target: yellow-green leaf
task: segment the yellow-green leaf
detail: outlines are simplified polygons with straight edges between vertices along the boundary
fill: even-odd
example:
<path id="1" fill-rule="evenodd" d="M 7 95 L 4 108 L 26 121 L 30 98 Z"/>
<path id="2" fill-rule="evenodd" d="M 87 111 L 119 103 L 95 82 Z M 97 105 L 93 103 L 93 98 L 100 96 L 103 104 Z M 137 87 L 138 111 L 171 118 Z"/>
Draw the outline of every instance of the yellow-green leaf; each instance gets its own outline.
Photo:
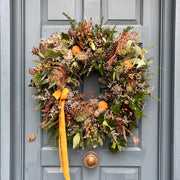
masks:
<path id="1" fill-rule="evenodd" d="M 45 58 L 44 56 L 40 51 L 38 54 L 40 57 Z"/>
<path id="2" fill-rule="evenodd" d="M 42 61 L 36 60 L 32 60 L 32 62 L 40 63 Z"/>
<path id="3" fill-rule="evenodd" d="M 92 41 L 91 47 L 94 52 L 95 50 L 95 45 Z"/>
<path id="4" fill-rule="evenodd" d="M 79 145 L 80 141 L 80 134 L 78 132 L 73 138 L 73 149 L 74 149 Z"/>
<path id="5" fill-rule="evenodd" d="M 109 127 L 110 129 L 111 131 L 112 129 L 112 127 L 108 125 L 110 124 L 107 123 L 107 121 L 103 121 L 103 125 Z"/>
<path id="6" fill-rule="evenodd" d="M 106 40 L 103 36 L 102 40 L 106 43 Z"/>
<path id="7" fill-rule="evenodd" d="M 137 68 L 139 68 L 143 66 L 144 65 L 146 65 L 145 61 L 142 59 L 138 58 L 134 58 L 130 60 L 133 62 L 133 65 L 137 64 Z"/>
<path id="8" fill-rule="evenodd" d="M 114 149 L 116 148 L 116 143 L 114 141 L 111 147 Z"/>
<path id="9" fill-rule="evenodd" d="M 103 141 L 100 137 L 99 139 L 99 142 L 100 146 L 103 146 Z"/>

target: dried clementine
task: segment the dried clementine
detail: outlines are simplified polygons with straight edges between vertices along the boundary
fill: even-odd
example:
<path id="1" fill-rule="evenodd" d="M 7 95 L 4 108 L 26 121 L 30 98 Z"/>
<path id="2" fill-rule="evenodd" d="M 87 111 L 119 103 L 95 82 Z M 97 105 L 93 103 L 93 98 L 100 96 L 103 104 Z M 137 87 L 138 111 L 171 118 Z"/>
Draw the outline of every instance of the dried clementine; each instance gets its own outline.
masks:
<path id="1" fill-rule="evenodd" d="M 81 52 L 81 48 L 78 46 L 73 46 L 72 50 L 73 54 L 79 54 L 77 53 Z"/>
<path id="2" fill-rule="evenodd" d="M 104 111 L 108 109 L 108 104 L 104 101 L 100 101 L 98 104 L 98 108 L 99 110 L 103 110 Z"/>
<path id="3" fill-rule="evenodd" d="M 125 62 L 123 63 L 126 69 L 130 70 L 132 68 L 132 64 L 131 60 L 125 60 L 127 61 L 123 61 Z"/>

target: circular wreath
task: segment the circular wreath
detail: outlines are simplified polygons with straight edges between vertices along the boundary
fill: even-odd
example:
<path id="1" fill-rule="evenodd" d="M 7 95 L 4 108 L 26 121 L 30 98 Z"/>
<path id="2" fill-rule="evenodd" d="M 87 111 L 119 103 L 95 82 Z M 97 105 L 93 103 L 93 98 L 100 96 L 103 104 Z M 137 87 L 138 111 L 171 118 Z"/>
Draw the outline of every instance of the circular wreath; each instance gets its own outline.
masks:
<path id="1" fill-rule="evenodd" d="M 132 136 L 136 146 L 139 141 L 131 131 L 137 127 L 137 121 L 142 117 L 146 117 L 142 111 L 145 105 L 145 101 L 146 97 L 151 95 L 152 89 L 147 82 L 149 77 L 148 68 L 152 58 L 146 60 L 144 55 L 148 53 L 148 49 L 142 49 L 139 44 L 140 35 L 135 32 L 129 31 L 133 27 L 128 27 L 121 33 L 114 38 L 115 28 L 102 27 L 102 23 L 99 25 L 92 25 L 92 18 L 89 21 L 85 20 L 76 25 L 72 19 L 66 15 L 70 21 L 71 27 L 67 33 L 63 32 L 53 35 L 47 39 L 42 39 L 37 48 L 33 46 L 32 54 L 40 57 L 39 65 L 35 68 L 30 68 L 29 72 L 33 75 L 30 85 L 36 88 L 36 93 L 32 96 L 40 101 L 36 109 L 40 109 L 44 118 L 40 126 L 47 132 L 51 132 L 50 139 L 54 137 L 55 145 L 59 136 L 58 126 L 59 128 L 59 111 L 62 107 L 59 105 L 58 92 L 65 88 L 68 89 L 68 96 L 65 102 L 64 109 L 66 126 L 67 142 L 73 144 L 73 148 L 81 147 L 83 150 L 85 145 L 89 148 L 96 148 L 98 145 L 103 146 L 106 137 L 110 138 L 109 148 L 112 153 L 124 150 L 128 136 Z M 78 91 L 80 86 L 83 82 L 83 78 L 95 71 L 98 73 L 100 86 L 102 93 L 96 98 L 92 97 L 85 100 L 85 96 L 93 93 L 93 90 L 80 95 Z"/>

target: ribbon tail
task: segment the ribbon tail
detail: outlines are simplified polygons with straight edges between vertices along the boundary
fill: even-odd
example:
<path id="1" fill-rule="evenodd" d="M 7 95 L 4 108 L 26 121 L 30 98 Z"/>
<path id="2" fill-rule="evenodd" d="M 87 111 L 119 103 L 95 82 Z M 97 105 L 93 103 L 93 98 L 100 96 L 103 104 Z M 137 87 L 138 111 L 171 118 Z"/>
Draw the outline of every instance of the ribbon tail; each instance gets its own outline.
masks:
<path id="1" fill-rule="evenodd" d="M 65 180 L 70 180 L 69 169 L 68 154 L 67 149 L 67 145 L 66 130 L 65 124 L 64 109 L 65 100 L 63 100 L 61 104 L 62 107 L 60 117 L 61 121 L 60 119 L 60 130 L 61 146 L 62 157 L 63 163 L 63 167 Z"/>
<path id="2" fill-rule="evenodd" d="M 61 144 L 60 131 L 60 126 L 59 129 L 59 157 L 61 168 L 60 167 L 60 172 L 62 172 L 63 165 L 62 162 L 62 155 L 61 148 Z"/>

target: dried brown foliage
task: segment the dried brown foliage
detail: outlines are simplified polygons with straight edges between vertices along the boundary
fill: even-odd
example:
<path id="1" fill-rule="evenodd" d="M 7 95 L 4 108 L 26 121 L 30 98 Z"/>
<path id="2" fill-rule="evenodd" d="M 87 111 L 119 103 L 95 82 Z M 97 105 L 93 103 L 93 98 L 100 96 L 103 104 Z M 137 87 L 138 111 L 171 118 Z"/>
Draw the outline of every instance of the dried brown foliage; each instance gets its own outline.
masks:
<path id="1" fill-rule="evenodd" d="M 125 125 L 128 123 L 131 123 L 135 121 L 129 120 L 125 120 L 119 117 L 116 118 L 117 125 L 117 129 L 121 132 L 122 132 L 123 135 L 125 140 L 127 141 L 126 131 L 127 132 L 133 137 L 133 140 L 135 144 L 136 147 L 137 145 L 137 144 L 140 140 L 136 138 L 136 137 L 128 128 L 127 129 Z"/>
<path id="2" fill-rule="evenodd" d="M 42 116 L 46 116 L 45 117 L 43 122 L 41 122 L 41 126 L 45 125 L 48 121 L 50 117 L 49 114 L 51 108 L 55 101 L 54 98 L 51 98 L 47 104 L 46 104 L 45 108 L 40 111 L 43 112 Z"/>
<path id="3" fill-rule="evenodd" d="M 124 32 L 123 33 L 119 35 L 119 39 L 118 39 L 117 43 L 115 43 L 113 51 L 113 56 L 110 58 L 106 67 L 109 69 L 111 66 L 117 55 L 121 55 L 122 51 L 122 50 L 126 48 L 126 45 L 129 39 L 130 40 L 138 41 L 137 34 L 136 32 L 130 32 L 132 33 Z"/>
<path id="4" fill-rule="evenodd" d="M 55 68 L 54 67 L 53 73 L 54 71 L 54 74 L 52 78 L 55 82 L 56 80 L 56 84 L 62 88 L 63 88 L 64 84 L 66 84 L 68 75 L 66 70 L 62 69 L 64 68 L 60 66 Z"/>

